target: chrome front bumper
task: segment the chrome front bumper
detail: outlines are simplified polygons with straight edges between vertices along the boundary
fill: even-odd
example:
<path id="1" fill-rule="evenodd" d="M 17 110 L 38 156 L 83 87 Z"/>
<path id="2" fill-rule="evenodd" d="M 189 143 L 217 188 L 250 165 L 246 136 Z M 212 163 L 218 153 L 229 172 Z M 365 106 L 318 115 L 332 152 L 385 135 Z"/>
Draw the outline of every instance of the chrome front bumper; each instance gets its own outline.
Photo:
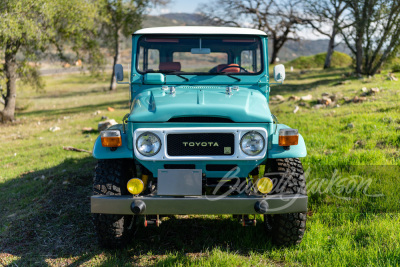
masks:
<path id="1" fill-rule="evenodd" d="M 91 196 L 91 212 L 94 213 L 132 215 L 131 205 L 135 201 L 140 201 L 145 203 L 146 208 L 142 214 L 159 214 L 163 215 L 184 214 L 254 214 L 258 213 L 269 214 L 276 214 L 302 212 L 307 212 L 307 196 L 301 195 L 273 195 L 264 197 L 244 196 L 233 196 L 221 198 L 217 196 L 181 197 L 160 196 L 144 197 L 122 196 L 97 196 Z M 268 208 L 263 212 L 257 212 L 255 206 L 262 202 Z"/>

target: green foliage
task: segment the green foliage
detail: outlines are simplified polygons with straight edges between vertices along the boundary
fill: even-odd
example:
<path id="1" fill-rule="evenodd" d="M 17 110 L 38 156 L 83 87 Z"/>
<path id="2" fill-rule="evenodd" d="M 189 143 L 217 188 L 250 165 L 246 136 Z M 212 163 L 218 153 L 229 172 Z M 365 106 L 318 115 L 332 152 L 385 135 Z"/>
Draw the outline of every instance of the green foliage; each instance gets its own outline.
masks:
<path id="1" fill-rule="evenodd" d="M 325 60 L 326 54 L 327 53 L 321 53 L 316 55 L 308 56 L 302 56 L 287 63 L 285 64 L 288 66 L 292 66 L 297 69 L 312 69 L 323 68 Z M 335 51 L 332 56 L 331 67 L 336 68 L 348 67 L 352 65 L 353 60 L 350 56 L 344 53 Z"/>
<path id="2" fill-rule="evenodd" d="M 395 64 L 393 65 L 392 66 L 392 72 L 400 72 L 400 64 Z"/>
<path id="3" fill-rule="evenodd" d="M 1 122 L 14 121 L 15 104 L 17 89 L 15 85 L 18 75 L 27 83 L 40 90 L 43 85 L 37 68 L 28 66 L 27 62 L 38 60 L 37 56 L 41 51 L 43 55 L 53 47 L 57 48 L 60 58 L 66 60 L 64 53 L 64 45 L 70 47 L 78 57 L 81 51 L 94 55 L 99 52 L 99 46 L 91 44 L 95 38 L 99 11 L 98 1 L 92 0 L 9 0 L 0 2 L 0 49 L 4 54 L 4 76 L 7 80 L 8 78 L 4 109 L 0 112 Z M 100 58 L 92 56 L 91 63 L 96 64 L 102 63 Z M 0 84 L 4 84 L 4 78 L 0 82 Z"/>
<path id="4" fill-rule="evenodd" d="M 38 66 L 34 65 L 30 65 L 27 61 L 22 61 L 19 65 L 17 73 L 21 79 L 22 83 L 25 85 L 31 86 L 32 88 L 36 90 L 40 90 L 44 88 L 44 81 L 40 75 L 40 72 Z"/>
<path id="5" fill-rule="evenodd" d="M 385 63 L 386 68 L 384 69 L 387 69 L 391 71 L 392 72 L 400 72 L 400 58 L 398 57 L 394 57 L 387 61 L 386 65 Z"/>
<path id="6" fill-rule="evenodd" d="M 145 0 L 130 0 L 126 1 L 122 0 L 101 0 L 102 9 L 101 13 L 104 17 L 103 24 L 103 30 L 102 34 L 104 40 L 108 40 L 107 44 L 114 48 L 115 44 L 118 40 L 118 35 L 121 34 L 125 36 L 129 36 L 130 35 L 141 26 L 142 21 L 145 10 L 149 3 Z"/>
<path id="7" fill-rule="evenodd" d="M 50 43 L 55 44 L 59 44 L 66 41 L 70 44 L 80 45 L 84 41 L 88 39 L 87 33 L 95 28 L 95 19 L 97 15 L 97 4 L 91 1 L 71 0 L 67 1 L 59 0 L 10 0 L 3 3 L 1 9 L 2 16 L 0 16 L 0 45 L 4 46 L 7 42 L 14 41 L 19 41 L 23 47 L 28 48 L 26 52 L 32 51 L 32 49 L 40 49 L 44 51 Z"/>
<path id="8" fill-rule="evenodd" d="M 81 51 L 92 51 L 95 46 L 89 44 L 92 42 L 97 19 L 99 6 L 96 1 L 86 0 L 71 0 L 67 1 L 61 0 L 11 0 L 0 3 L 0 48 L 4 50 L 6 46 L 15 49 L 15 52 L 21 54 L 22 60 L 18 63 L 20 77 L 25 81 L 35 87 L 41 87 L 38 73 L 34 68 L 27 65 L 27 61 L 37 61 L 37 51 L 44 53 L 54 46 L 58 49 L 60 57 L 66 59 L 63 55 L 63 49 L 64 45 L 69 45 L 78 56 Z"/>

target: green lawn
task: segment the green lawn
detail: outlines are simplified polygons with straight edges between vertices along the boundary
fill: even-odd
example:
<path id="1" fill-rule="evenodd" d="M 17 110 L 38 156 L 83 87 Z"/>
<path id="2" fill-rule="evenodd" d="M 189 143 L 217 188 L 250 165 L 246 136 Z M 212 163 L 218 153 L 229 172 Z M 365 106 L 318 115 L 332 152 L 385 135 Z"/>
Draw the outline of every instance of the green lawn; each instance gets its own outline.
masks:
<path id="1" fill-rule="evenodd" d="M 312 95 L 314 99 L 305 103 L 296 114 L 292 113 L 299 101 L 271 102 L 271 109 L 281 122 L 299 130 L 306 141 L 309 155 L 302 160 L 307 173 L 309 200 L 309 214 L 306 233 L 300 246 L 282 249 L 274 246 L 265 234 L 261 222 L 255 227 L 244 227 L 228 216 L 176 216 L 165 220 L 160 228 L 139 229 L 134 241 L 125 250 L 113 251 L 102 250 L 97 245 L 89 211 L 92 177 L 95 161 L 89 154 L 62 150 L 64 145 L 91 150 L 98 133 L 82 133 L 83 126 L 96 128 L 103 115 L 120 121 L 128 111 L 129 87 L 120 85 L 116 92 L 107 92 L 108 76 L 95 77 L 76 75 L 46 77 L 46 89 L 42 92 L 35 92 L 20 85 L 17 120 L 14 124 L 0 126 L 1 145 L 0 152 L 0 265 L 101 266 L 129 265 L 226 266 L 306 265 L 335 266 L 398 266 L 400 262 L 400 228 L 398 178 L 400 171 L 400 82 L 388 81 L 384 72 L 371 79 L 348 77 L 348 68 L 328 71 L 311 71 L 305 74 L 288 73 L 285 85 L 271 87 L 271 95 L 298 96 Z M 339 107 L 312 108 L 324 92 L 337 95 Z M 343 99 L 361 96 L 361 87 L 380 87 L 380 93 L 369 97 L 362 103 L 349 103 Z M 48 130 L 56 125 L 62 129 L 53 133 Z M 114 112 L 107 111 L 107 107 L 114 107 Z"/>

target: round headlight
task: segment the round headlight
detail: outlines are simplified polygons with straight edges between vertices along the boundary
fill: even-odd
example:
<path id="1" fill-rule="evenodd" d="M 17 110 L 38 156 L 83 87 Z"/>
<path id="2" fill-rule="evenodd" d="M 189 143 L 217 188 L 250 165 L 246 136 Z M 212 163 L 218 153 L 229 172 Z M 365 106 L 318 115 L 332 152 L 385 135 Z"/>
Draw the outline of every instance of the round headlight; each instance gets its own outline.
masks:
<path id="1" fill-rule="evenodd" d="M 246 133 L 242 138 L 240 143 L 241 149 L 244 153 L 250 156 L 254 156 L 260 154 L 264 148 L 265 144 L 264 138 L 260 133 L 253 131 Z"/>
<path id="2" fill-rule="evenodd" d="M 139 136 L 136 142 L 137 149 L 139 153 L 143 155 L 148 157 L 156 155 L 160 150 L 161 146 L 161 141 L 158 136 L 154 134 L 149 132 L 145 132 Z"/>

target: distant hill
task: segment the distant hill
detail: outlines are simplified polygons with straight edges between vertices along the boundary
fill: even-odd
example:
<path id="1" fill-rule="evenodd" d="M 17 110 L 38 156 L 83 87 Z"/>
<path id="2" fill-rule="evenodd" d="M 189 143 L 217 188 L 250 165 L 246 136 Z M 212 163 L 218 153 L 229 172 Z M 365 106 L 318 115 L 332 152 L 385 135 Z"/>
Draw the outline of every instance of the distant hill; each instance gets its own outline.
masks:
<path id="1" fill-rule="evenodd" d="M 292 41 L 287 41 L 283 48 L 281 50 L 278 56 L 281 61 L 288 61 L 292 60 L 301 56 L 306 56 L 313 55 L 321 53 L 326 52 L 328 45 L 328 39 L 308 40 L 303 39 L 298 42 Z M 209 26 L 209 24 L 206 24 L 203 18 L 200 14 L 182 13 L 170 13 L 157 16 L 147 16 L 143 22 L 143 28 L 153 27 L 174 26 Z M 350 52 L 344 44 L 340 44 L 335 50 L 344 53 L 350 54 Z M 271 51 L 271 44 L 269 44 L 269 51 Z"/>
<path id="2" fill-rule="evenodd" d="M 187 26 L 205 26 L 209 25 L 204 21 L 204 17 L 202 16 L 203 15 L 191 13 L 193 14 L 187 13 L 167 13 L 169 14 L 165 14 L 161 15 L 162 17 L 184 23 Z"/>
<path id="3" fill-rule="evenodd" d="M 288 61 L 292 60 L 301 56 L 308 56 L 322 53 L 326 52 L 328 47 L 329 41 L 328 39 L 306 40 L 303 39 L 297 42 L 291 40 L 287 41 L 280 51 L 278 55 L 279 59 L 283 61 Z M 335 50 L 343 53 L 350 54 L 350 51 L 345 44 L 339 44 Z M 269 51 L 271 51 L 271 44 L 269 44 Z"/>
<path id="4" fill-rule="evenodd" d="M 202 16 L 200 14 L 182 13 L 167 13 L 169 14 L 165 14 L 158 16 L 146 16 L 146 17 L 143 22 L 143 26 L 144 28 L 151 27 L 174 26 L 209 26 L 209 24 L 205 23 Z"/>

